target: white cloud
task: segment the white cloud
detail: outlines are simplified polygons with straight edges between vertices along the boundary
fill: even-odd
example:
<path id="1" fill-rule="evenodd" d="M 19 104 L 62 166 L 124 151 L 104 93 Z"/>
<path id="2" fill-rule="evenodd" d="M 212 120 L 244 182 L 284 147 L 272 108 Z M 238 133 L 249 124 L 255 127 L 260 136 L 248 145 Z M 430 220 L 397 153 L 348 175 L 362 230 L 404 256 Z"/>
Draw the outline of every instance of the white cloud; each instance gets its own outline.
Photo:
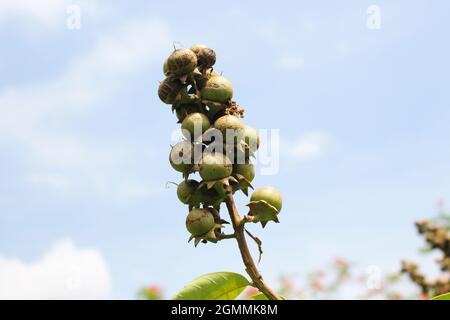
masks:
<path id="1" fill-rule="evenodd" d="M 321 156 L 325 152 L 326 148 L 329 144 L 329 137 L 327 134 L 319 132 L 310 132 L 305 134 L 295 141 L 293 142 L 283 142 L 283 148 L 286 154 L 292 158 L 298 160 L 305 160 L 315 158 Z"/>
<path id="2" fill-rule="evenodd" d="M 99 249 L 78 249 L 70 240 L 58 241 L 47 253 L 39 259 L 31 263 L 27 263 L 16 258 L 8 258 L 0 256 L 0 299 L 105 299 L 110 298 L 111 290 L 111 277 L 106 263 Z"/>
<path id="3" fill-rule="evenodd" d="M 279 62 L 281 68 L 292 71 L 296 71 L 302 69 L 304 66 L 304 58 L 300 56 L 287 55 L 287 56 L 282 56 Z"/>
<path id="4" fill-rule="evenodd" d="M 0 22 L 8 21 L 19 19 L 24 22 L 29 26 L 35 27 L 37 25 L 47 28 L 53 28 L 57 27 L 64 31 L 66 18 L 67 18 L 66 9 L 69 5 L 73 4 L 73 1 L 69 0 L 2 0 L 0 3 Z M 97 14 L 99 12 L 97 8 L 95 0 L 79 0 L 75 3 L 80 6 L 81 10 L 83 16 L 89 16 Z"/>

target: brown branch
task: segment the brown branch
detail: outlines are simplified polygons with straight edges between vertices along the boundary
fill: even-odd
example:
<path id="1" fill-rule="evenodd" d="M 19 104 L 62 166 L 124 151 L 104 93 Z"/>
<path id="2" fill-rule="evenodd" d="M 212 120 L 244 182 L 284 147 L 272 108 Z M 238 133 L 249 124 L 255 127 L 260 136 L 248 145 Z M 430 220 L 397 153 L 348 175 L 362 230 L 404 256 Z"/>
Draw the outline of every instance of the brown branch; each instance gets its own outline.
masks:
<path id="1" fill-rule="evenodd" d="M 226 199 L 226 205 L 229 212 L 232 223 L 235 233 L 234 233 L 236 238 L 243 261 L 246 268 L 247 273 L 253 281 L 253 285 L 256 287 L 265 295 L 271 300 L 282 300 L 265 282 L 263 278 L 259 272 L 254 262 L 248 247 L 245 235 L 244 223 L 242 223 L 242 219 L 239 214 L 237 209 L 232 195 L 228 195 Z"/>
<path id="2" fill-rule="evenodd" d="M 235 239 L 236 237 L 236 235 L 234 234 L 220 234 L 217 238 L 219 241 L 229 239 Z"/>

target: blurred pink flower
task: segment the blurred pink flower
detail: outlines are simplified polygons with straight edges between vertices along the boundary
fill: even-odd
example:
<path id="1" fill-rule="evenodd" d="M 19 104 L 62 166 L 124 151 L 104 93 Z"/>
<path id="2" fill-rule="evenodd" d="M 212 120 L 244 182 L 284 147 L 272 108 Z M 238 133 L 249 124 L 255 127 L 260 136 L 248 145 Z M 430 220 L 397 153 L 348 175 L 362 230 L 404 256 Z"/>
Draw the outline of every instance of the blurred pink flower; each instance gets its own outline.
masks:
<path id="1" fill-rule="evenodd" d="M 254 287 L 250 286 L 244 291 L 243 296 L 243 298 L 248 298 L 252 296 L 256 295 L 260 293 L 259 289 L 258 289 Z"/>
<path id="2" fill-rule="evenodd" d="M 151 285 L 147 287 L 146 287 L 141 290 L 141 293 L 142 297 L 148 300 L 161 300 L 164 292 L 163 288 L 157 285 Z"/>

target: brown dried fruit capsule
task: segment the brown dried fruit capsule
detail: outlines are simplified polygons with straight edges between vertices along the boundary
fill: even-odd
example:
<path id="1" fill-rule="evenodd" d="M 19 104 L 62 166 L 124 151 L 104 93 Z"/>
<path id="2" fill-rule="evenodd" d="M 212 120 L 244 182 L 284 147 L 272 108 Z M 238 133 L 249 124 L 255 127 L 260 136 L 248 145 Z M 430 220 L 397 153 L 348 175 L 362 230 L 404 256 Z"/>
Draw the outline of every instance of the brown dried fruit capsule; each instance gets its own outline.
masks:
<path id="1" fill-rule="evenodd" d="M 207 46 L 202 44 L 195 44 L 197 45 L 193 45 L 190 49 L 192 51 L 197 55 L 200 50 L 206 48 L 207 48 Z"/>
<path id="2" fill-rule="evenodd" d="M 162 101 L 167 104 L 171 104 L 175 103 L 177 97 L 183 88 L 183 85 L 177 81 L 177 80 L 170 77 L 168 77 L 162 81 L 158 89 L 158 95 L 161 100 Z"/>
<path id="3" fill-rule="evenodd" d="M 202 48 L 197 54 L 198 66 L 202 68 L 209 68 L 213 66 L 215 64 L 216 60 L 216 55 L 215 51 L 209 48 Z"/>
<path id="4" fill-rule="evenodd" d="M 193 51 L 189 49 L 177 49 L 168 57 L 167 61 L 168 71 L 170 75 L 177 77 L 181 77 L 190 73 L 197 67 L 197 57 Z"/>

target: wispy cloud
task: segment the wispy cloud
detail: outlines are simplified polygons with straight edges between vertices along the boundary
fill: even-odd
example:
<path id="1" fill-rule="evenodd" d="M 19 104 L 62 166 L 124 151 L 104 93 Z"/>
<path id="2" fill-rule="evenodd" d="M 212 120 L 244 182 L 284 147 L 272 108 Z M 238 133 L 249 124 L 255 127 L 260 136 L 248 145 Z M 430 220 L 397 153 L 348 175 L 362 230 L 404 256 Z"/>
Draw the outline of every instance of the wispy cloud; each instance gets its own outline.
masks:
<path id="1" fill-rule="evenodd" d="M 0 256 L 0 299 L 105 299 L 110 298 L 111 290 L 111 278 L 108 266 L 101 252 L 97 249 L 85 249 L 77 248 L 70 239 L 58 242 L 39 259 L 31 263 L 27 263 L 17 258 L 8 258 Z"/>
<path id="2" fill-rule="evenodd" d="M 293 159 L 298 160 L 306 160 L 322 156 L 325 152 L 330 141 L 329 135 L 325 133 L 321 132 L 310 132 L 306 133 L 294 141 L 284 141 L 282 145 L 284 153 Z"/>

